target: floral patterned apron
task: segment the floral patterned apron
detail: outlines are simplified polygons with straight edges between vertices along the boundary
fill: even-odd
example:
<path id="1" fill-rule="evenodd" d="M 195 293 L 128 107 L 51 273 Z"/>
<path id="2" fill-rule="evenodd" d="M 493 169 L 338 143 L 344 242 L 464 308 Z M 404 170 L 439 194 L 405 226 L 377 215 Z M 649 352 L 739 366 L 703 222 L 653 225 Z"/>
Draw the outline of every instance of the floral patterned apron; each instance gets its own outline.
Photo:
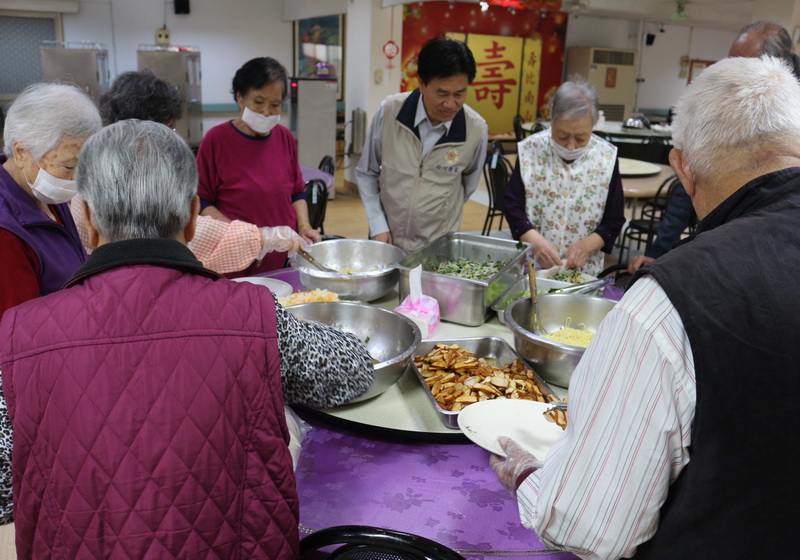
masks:
<path id="1" fill-rule="evenodd" d="M 534 228 L 553 244 L 563 258 L 571 245 L 594 232 L 603 217 L 610 183 L 616 159 L 616 147 L 595 135 L 591 136 L 588 150 L 578 159 L 568 164 L 556 156 L 550 144 L 551 130 L 545 130 L 528 137 L 518 145 L 518 155 L 526 196 L 526 212 Z M 601 251 L 590 257 L 582 272 L 596 277 L 603 269 L 604 255 Z"/>

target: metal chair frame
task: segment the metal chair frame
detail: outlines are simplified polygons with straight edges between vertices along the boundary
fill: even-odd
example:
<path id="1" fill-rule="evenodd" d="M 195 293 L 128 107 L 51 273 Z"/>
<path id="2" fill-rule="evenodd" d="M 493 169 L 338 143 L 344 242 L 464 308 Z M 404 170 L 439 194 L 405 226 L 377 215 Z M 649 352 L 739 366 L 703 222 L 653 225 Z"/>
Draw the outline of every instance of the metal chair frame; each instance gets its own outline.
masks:
<path id="1" fill-rule="evenodd" d="M 637 249 L 641 249 L 641 244 L 645 244 L 645 252 L 650 248 L 656 236 L 660 221 L 668 205 L 673 192 L 680 182 L 676 175 L 671 175 L 661 183 L 654 198 L 648 204 L 648 210 L 642 209 L 641 217 L 630 220 L 626 225 L 620 237 L 619 244 L 619 263 L 629 260 L 632 242 L 636 242 Z"/>
<path id="2" fill-rule="evenodd" d="M 310 179 L 305 185 L 306 201 L 308 208 L 310 228 L 319 230 L 322 235 L 325 235 L 323 224 L 325 217 L 328 198 L 328 193 L 327 186 L 324 180 L 320 179 Z"/>
<path id="3" fill-rule="evenodd" d="M 489 235 L 495 218 L 499 217 L 499 229 L 502 229 L 504 216 L 504 196 L 506 187 L 510 179 L 513 169 L 509 160 L 499 151 L 495 150 L 487 159 L 484 165 L 483 173 L 489 196 L 489 205 L 483 227 L 482 231 L 482 235 Z"/>

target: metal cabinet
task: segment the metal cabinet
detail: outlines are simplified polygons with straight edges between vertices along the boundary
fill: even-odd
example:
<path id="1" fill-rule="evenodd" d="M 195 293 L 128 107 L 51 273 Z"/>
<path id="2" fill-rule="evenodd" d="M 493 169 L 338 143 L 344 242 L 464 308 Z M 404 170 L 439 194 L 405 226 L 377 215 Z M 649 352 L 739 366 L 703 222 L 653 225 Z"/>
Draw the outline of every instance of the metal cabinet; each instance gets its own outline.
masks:
<path id="1" fill-rule="evenodd" d="M 90 42 L 67 42 L 43 41 L 40 47 L 42 66 L 42 76 L 44 81 L 70 83 L 74 84 L 82 89 L 97 102 L 102 94 L 109 89 L 110 75 L 108 61 L 108 52 L 104 45 Z"/>
<path id="2" fill-rule="evenodd" d="M 163 47 L 155 45 L 140 45 L 137 54 L 138 70 L 150 69 L 161 79 L 178 87 L 184 103 L 184 110 L 181 119 L 174 124 L 175 130 L 193 147 L 199 146 L 203 134 L 202 125 L 201 72 L 200 51 L 196 47 L 176 46 Z"/>

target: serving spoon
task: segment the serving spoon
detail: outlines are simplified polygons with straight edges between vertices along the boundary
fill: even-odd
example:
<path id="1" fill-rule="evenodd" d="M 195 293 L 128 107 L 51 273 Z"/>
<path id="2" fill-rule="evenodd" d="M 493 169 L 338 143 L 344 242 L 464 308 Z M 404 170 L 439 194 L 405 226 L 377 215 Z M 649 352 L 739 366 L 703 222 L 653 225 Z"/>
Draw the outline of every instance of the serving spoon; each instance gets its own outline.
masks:
<path id="1" fill-rule="evenodd" d="M 338 271 L 327 267 L 318 262 L 311 254 L 304 249 L 298 247 L 297 252 L 311 264 L 315 267 L 321 271 L 325 272 L 338 273 Z"/>
<path id="2" fill-rule="evenodd" d="M 548 333 L 541 322 L 538 311 L 538 297 L 536 283 L 536 276 L 532 258 L 528 258 L 527 263 L 530 291 L 531 306 L 530 311 L 532 315 L 530 323 L 534 334 L 540 334 L 547 335 Z"/>

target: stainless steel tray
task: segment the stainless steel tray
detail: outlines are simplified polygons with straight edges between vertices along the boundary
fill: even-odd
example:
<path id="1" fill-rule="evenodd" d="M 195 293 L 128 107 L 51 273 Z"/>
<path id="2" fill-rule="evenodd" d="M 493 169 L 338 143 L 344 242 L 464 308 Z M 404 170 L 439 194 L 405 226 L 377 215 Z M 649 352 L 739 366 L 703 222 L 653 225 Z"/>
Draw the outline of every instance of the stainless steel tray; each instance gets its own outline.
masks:
<path id="1" fill-rule="evenodd" d="M 449 345 L 454 344 L 471 351 L 476 357 L 493 358 L 502 364 L 506 364 L 518 359 L 528 368 L 529 366 L 510 344 L 498 337 L 475 337 L 471 338 L 464 338 L 424 340 L 418 347 L 413 357 L 424 355 L 431 351 L 438 343 Z M 438 416 L 446 427 L 458 430 L 458 411 L 449 411 L 442 408 L 433 396 L 421 373 L 411 358 L 410 368 L 414 373 L 421 384 L 430 402 L 435 409 Z M 544 395 L 557 399 L 552 390 L 534 371 L 534 380 Z"/>
<path id="2" fill-rule="evenodd" d="M 480 326 L 486 319 L 487 311 L 500 295 L 525 272 L 525 255 L 531 245 L 510 240 L 465 233 L 450 233 L 437 239 L 416 253 L 407 256 L 393 264 L 400 271 L 399 292 L 401 302 L 410 292 L 409 271 L 419 265 L 423 266 L 422 279 L 422 293 L 436 299 L 439 304 L 441 319 L 468 326 Z M 485 280 L 472 280 L 435 273 L 431 269 L 442 262 L 462 258 L 482 262 L 493 260 L 504 260 L 509 261 L 497 274 Z"/>

